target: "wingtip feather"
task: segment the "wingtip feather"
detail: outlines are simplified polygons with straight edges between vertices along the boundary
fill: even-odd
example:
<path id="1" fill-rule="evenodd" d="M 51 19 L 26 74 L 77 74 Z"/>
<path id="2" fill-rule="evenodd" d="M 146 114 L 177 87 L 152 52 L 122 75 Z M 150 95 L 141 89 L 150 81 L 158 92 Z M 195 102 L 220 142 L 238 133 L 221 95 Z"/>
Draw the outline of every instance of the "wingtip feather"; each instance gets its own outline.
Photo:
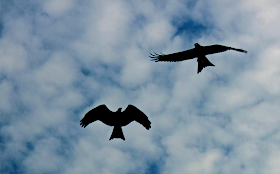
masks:
<path id="1" fill-rule="evenodd" d="M 159 53 L 161 54 L 157 54 L 155 51 L 153 55 L 151 52 L 149 57 L 153 60 L 150 61 L 154 61 L 157 62 L 161 60 L 159 58 L 165 54 Z"/>
<path id="2" fill-rule="evenodd" d="M 231 47 L 230 49 L 241 52 L 247 53 L 247 51 L 242 49 L 233 48 Z"/>

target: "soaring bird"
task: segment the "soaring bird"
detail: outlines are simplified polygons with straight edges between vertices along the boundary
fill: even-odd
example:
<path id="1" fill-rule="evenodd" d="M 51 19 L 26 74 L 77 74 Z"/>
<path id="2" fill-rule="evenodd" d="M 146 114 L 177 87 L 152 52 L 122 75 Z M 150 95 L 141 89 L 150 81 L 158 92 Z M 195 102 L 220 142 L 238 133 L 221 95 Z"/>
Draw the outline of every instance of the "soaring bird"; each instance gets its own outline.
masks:
<path id="1" fill-rule="evenodd" d="M 197 43 L 196 43 L 194 44 L 195 48 L 180 52 L 169 54 L 159 54 L 155 53 L 150 55 L 149 57 L 153 59 L 151 60 L 156 62 L 161 61 L 165 61 L 174 62 L 186 60 L 196 58 L 197 56 L 198 68 L 197 74 L 202 71 L 202 69 L 208 66 L 216 66 L 210 62 L 206 57 L 206 55 L 211 54 L 213 54 L 226 51 L 229 50 L 233 50 L 241 52 L 247 53 L 247 51 L 242 49 L 239 49 L 231 47 L 215 44 L 216 45 L 202 46 Z"/>
<path id="2" fill-rule="evenodd" d="M 144 113 L 134 106 L 132 105 L 128 105 L 128 106 L 122 113 L 121 110 L 123 108 L 120 108 L 115 112 L 110 111 L 106 106 L 105 104 L 102 104 L 93 109 L 86 113 L 84 117 L 80 120 L 80 125 L 85 128 L 87 125 L 95 121 L 99 120 L 105 124 L 110 126 L 114 126 L 113 131 L 109 140 L 116 138 L 120 138 L 124 140 L 125 140 L 121 127 L 127 125 L 133 121 L 135 121 L 141 124 L 148 130 L 151 128 L 151 123 L 148 119 L 148 118 Z"/>

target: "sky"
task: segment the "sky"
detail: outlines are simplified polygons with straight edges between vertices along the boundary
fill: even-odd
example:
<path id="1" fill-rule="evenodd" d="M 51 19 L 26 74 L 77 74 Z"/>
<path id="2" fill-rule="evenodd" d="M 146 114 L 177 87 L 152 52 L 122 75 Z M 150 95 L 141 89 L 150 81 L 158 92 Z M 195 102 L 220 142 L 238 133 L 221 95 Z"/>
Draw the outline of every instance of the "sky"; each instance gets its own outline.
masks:
<path id="1" fill-rule="evenodd" d="M 0 5 L 0 153 L 0 173 L 5 174 L 74 174 L 78 173 L 131 174 L 203 174 L 261 174 L 265 173 L 278 174 L 280 170 L 280 58 L 280 11 L 280 2 L 272 0 L 220 1 L 184 0 L 145 0 L 139 1 L 117 0 L 81 0 L 1 0 Z M 122 128 L 126 140 L 116 139 L 109 141 L 113 128 L 97 121 L 84 128 L 80 127 L 79 122 L 87 111 L 104 103 L 110 110 L 115 111 L 120 107 L 124 110 L 128 104 L 134 105 L 146 114 L 151 122 L 151 129 L 147 130 L 136 121 Z M 174 63 L 150 61 L 149 54 L 154 52 L 167 54 L 193 48 L 196 42 L 202 45 L 219 44 L 247 50 L 247 54 L 231 51 L 206 56 L 216 67 L 207 67 L 197 75 L 197 59 Z"/>

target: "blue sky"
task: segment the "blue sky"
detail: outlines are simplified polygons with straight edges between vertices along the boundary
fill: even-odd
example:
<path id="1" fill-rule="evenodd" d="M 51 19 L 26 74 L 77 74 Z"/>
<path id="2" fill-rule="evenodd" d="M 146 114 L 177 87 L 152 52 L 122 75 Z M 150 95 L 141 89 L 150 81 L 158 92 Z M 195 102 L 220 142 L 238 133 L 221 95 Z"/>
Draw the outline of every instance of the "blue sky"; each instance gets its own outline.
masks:
<path id="1" fill-rule="evenodd" d="M 184 173 L 235 174 L 278 173 L 280 156 L 280 116 L 279 101 L 280 89 L 279 33 L 280 1 L 185 1 L 181 0 L 165 1 L 79 1 L 75 0 L 21 1 L 0 1 L 0 4 L 0 161 L 0 173 L 26 173 L 30 174 L 53 173 L 104 173 L 108 174 L 121 173 L 133 174 L 138 173 L 148 174 L 152 173 L 175 174 Z M 80 127 L 79 122 L 86 112 L 101 104 L 106 104 L 110 110 L 115 111 L 121 106 L 124 110 L 128 104 L 133 104 L 147 115 L 152 124 L 149 131 L 135 121 L 123 128 L 126 141 L 118 139 L 109 140 L 113 128 L 96 121 L 85 129 Z M 193 48 L 196 42 L 202 45 L 220 44 L 248 50 L 247 54 L 232 51 L 206 56 L 216 67 L 207 67 L 198 75 L 196 59 L 176 63 L 154 62 L 150 61 L 149 54 L 153 52 L 168 54 Z"/>

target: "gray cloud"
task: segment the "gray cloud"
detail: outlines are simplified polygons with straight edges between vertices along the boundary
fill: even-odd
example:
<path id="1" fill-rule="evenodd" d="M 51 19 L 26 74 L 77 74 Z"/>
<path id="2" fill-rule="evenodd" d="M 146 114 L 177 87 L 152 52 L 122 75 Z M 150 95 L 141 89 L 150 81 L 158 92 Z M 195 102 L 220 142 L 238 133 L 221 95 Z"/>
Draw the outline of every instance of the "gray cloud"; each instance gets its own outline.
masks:
<path id="1" fill-rule="evenodd" d="M 242 2 L 232 1 L 219 2 L 187 1 L 83 1 L 53 1 L 25 1 L 1 2 L 0 23 L 0 54 L 0 147 L 1 173 L 194 173 L 277 173 L 280 149 L 279 142 L 279 76 L 279 24 L 279 3 L 274 1 L 259 2 L 251 1 Z M 113 129 L 97 121 L 83 130 L 79 125 L 79 121 L 88 110 L 104 103 L 113 111 L 121 107 L 125 109 L 128 104 L 133 104 L 143 111 L 152 122 L 152 128 L 148 131 L 135 122 L 123 128 L 126 140 L 108 140 Z M 151 62 L 148 57 L 150 52 L 170 53 L 192 48 L 195 42 L 205 45 L 212 44 L 222 44 L 248 50 L 248 54 L 229 52 L 207 56 L 217 66 L 207 68 L 197 75 L 197 60 L 190 60 L 179 63 L 159 63 Z"/>

